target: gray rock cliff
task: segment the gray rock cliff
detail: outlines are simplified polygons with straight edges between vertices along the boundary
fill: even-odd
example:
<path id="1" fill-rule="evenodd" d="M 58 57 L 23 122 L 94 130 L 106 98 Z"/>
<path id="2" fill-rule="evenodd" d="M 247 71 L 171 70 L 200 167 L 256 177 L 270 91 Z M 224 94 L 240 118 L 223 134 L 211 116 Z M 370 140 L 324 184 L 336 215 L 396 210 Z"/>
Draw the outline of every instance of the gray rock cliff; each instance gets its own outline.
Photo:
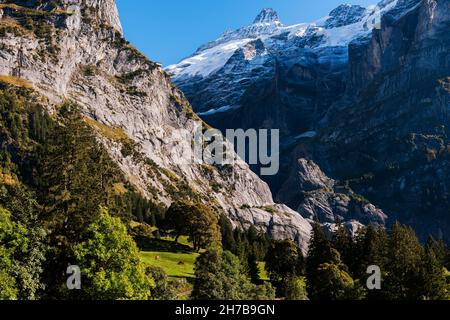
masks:
<path id="1" fill-rule="evenodd" d="M 19 79 L 27 83 L 48 100 L 50 113 L 64 101 L 71 100 L 79 105 L 87 121 L 98 133 L 99 141 L 105 145 L 130 182 L 134 185 L 148 198 L 166 205 L 181 196 L 199 199 L 229 216 L 235 226 L 244 228 L 254 223 L 260 230 L 267 231 L 276 239 L 296 239 L 303 250 L 307 247 L 311 225 L 299 214 L 286 206 L 275 204 L 268 186 L 251 171 L 246 163 L 238 159 L 232 167 L 211 166 L 204 164 L 182 165 L 177 162 L 183 151 L 174 147 L 172 141 L 180 139 L 180 128 L 194 133 L 195 122 L 199 120 L 180 91 L 174 87 L 165 71 L 142 55 L 123 38 L 114 0 L 101 1 L 89 0 L 62 0 L 58 1 L 0 1 L 0 74 L 5 79 Z"/>

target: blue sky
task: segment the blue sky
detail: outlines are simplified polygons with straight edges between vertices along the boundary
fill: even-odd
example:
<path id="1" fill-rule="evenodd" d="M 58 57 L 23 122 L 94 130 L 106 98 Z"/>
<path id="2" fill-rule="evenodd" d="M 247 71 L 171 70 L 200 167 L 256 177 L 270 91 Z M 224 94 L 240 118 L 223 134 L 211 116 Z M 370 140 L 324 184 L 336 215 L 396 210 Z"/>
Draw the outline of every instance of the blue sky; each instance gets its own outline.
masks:
<path id="1" fill-rule="evenodd" d="M 359 4 L 365 6 L 376 3 L 378 0 L 116 0 L 118 7 L 126 38 L 151 59 L 162 63 L 166 66 L 177 62 L 193 53 L 200 45 L 208 41 L 213 40 L 222 34 L 228 28 L 234 29 L 251 23 L 262 8 L 270 7 L 277 10 L 283 23 L 290 24 L 313 21 L 328 14 L 334 8 L 343 3 Z"/>

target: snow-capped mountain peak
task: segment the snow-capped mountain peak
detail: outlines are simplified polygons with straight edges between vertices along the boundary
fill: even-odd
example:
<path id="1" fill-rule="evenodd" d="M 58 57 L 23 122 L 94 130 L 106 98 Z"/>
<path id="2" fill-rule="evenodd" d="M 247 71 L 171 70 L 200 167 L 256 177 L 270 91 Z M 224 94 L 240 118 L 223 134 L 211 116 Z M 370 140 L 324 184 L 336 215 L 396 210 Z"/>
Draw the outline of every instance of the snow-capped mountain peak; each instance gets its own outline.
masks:
<path id="1" fill-rule="evenodd" d="M 398 1 L 411 1 L 409 0 L 382 0 L 379 4 L 366 8 L 356 5 L 344 4 L 331 11 L 328 16 L 311 23 L 304 23 L 287 26 L 282 24 L 276 11 L 269 8 L 263 9 L 257 16 L 253 23 L 233 31 L 228 31 L 217 39 L 202 46 L 191 56 L 177 64 L 167 67 L 168 73 L 172 75 L 175 81 L 186 78 L 199 76 L 205 78 L 222 69 L 235 54 L 244 50 L 249 43 L 259 39 L 265 48 L 260 55 L 262 59 L 253 59 L 257 56 L 252 55 L 252 59 L 243 58 L 248 61 L 248 69 L 257 68 L 273 55 L 293 49 L 303 48 L 314 50 L 320 50 L 326 47 L 346 47 L 353 40 L 366 37 L 379 25 L 382 15 L 396 6 Z"/>
<path id="2" fill-rule="evenodd" d="M 270 23 L 279 23 L 281 24 L 278 14 L 274 9 L 270 8 L 265 8 L 260 12 L 253 22 L 253 24 Z"/>

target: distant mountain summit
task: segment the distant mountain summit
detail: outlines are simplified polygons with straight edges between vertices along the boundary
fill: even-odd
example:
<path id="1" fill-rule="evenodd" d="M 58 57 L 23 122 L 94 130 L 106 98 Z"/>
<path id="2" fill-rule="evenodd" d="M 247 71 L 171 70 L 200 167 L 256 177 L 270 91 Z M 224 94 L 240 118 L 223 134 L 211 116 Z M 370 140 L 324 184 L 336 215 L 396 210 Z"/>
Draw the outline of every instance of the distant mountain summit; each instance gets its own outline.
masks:
<path id="1" fill-rule="evenodd" d="M 397 5 L 397 0 L 389 0 L 388 2 L 384 1 L 382 5 L 365 8 L 354 5 L 342 5 L 333 10 L 329 15 L 312 23 L 302 23 L 289 26 L 284 26 L 275 10 L 268 8 L 262 10 L 250 25 L 245 26 L 234 31 L 227 31 L 217 39 L 203 45 L 191 56 L 174 65 L 169 66 L 166 70 L 171 74 L 175 82 L 179 84 L 185 91 L 186 89 L 182 79 L 197 76 L 204 78 L 217 72 L 227 65 L 228 59 L 241 48 L 245 47 L 251 40 L 260 39 L 271 53 L 267 58 L 278 56 L 284 51 L 299 47 L 308 48 L 318 48 L 338 46 L 347 46 L 352 40 L 369 35 L 373 28 L 380 23 L 381 15 Z M 194 103 L 194 107 L 199 108 L 200 111 L 206 111 L 201 106 Z"/>
<path id="2" fill-rule="evenodd" d="M 265 8 L 260 12 L 253 22 L 253 24 L 266 23 L 277 23 L 281 24 L 281 22 L 280 20 L 277 12 L 271 8 Z"/>

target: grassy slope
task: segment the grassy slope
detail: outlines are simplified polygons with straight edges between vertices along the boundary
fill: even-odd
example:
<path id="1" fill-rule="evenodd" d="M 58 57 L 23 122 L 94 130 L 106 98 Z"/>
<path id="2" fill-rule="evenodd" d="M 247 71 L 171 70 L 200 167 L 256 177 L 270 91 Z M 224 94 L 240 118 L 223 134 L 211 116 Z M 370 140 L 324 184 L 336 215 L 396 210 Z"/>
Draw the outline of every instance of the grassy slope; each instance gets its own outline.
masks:
<path id="1" fill-rule="evenodd" d="M 188 242 L 188 237 L 183 236 L 178 239 L 178 244 L 175 244 L 174 238 L 168 237 L 161 238 L 155 246 L 154 248 L 149 248 L 140 252 L 142 259 L 146 265 L 157 266 L 162 268 L 170 278 L 194 278 L 194 270 L 195 262 L 199 254 L 192 251 L 192 243 Z M 258 265 L 260 272 L 260 279 L 267 282 L 269 278 L 265 269 L 265 262 L 259 262 Z M 185 247 L 185 250 L 179 249 Z"/>
<path id="2" fill-rule="evenodd" d="M 188 241 L 187 237 L 180 237 L 177 245 L 173 238 L 167 237 L 166 238 L 162 238 L 141 252 L 142 259 L 146 265 L 157 266 L 162 268 L 170 278 L 194 278 L 194 268 L 195 262 L 199 254 L 192 251 L 192 244 Z"/>
<path id="3" fill-rule="evenodd" d="M 141 256 L 145 264 L 155 266 L 161 267 L 167 274 L 171 278 L 194 278 L 194 265 L 197 258 L 199 254 L 193 253 L 180 253 L 164 252 L 160 252 L 144 251 L 146 252 L 141 252 Z"/>
<path id="4" fill-rule="evenodd" d="M 140 253 L 141 258 L 145 265 L 152 266 L 156 266 L 162 268 L 171 280 L 180 280 L 185 279 L 188 281 L 177 284 L 177 299 L 182 300 L 189 299 L 192 289 L 193 280 L 195 276 L 194 271 L 195 261 L 200 254 L 193 252 L 192 245 L 188 240 L 187 237 L 180 237 L 178 243 L 175 243 L 174 239 L 169 237 L 165 237 L 157 240 L 155 239 L 148 243 L 142 243 L 143 247 Z"/>
<path id="5" fill-rule="evenodd" d="M 146 265 L 161 267 L 171 279 L 187 279 L 190 283 L 195 277 L 195 262 L 199 255 L 198 253 L 193 252 L 192 245 L 188 240 L 188 237 L 183 236 L 179 238 L 178 243 L 175 243 L 174 238 L 166 237 L 156 240 L 141 251 L 141 258 Z M 259 262 L 258 265 L 260 272 L 260 279 L 267 282 L 269 279 L 265 269 L 265 262 Z"/>

